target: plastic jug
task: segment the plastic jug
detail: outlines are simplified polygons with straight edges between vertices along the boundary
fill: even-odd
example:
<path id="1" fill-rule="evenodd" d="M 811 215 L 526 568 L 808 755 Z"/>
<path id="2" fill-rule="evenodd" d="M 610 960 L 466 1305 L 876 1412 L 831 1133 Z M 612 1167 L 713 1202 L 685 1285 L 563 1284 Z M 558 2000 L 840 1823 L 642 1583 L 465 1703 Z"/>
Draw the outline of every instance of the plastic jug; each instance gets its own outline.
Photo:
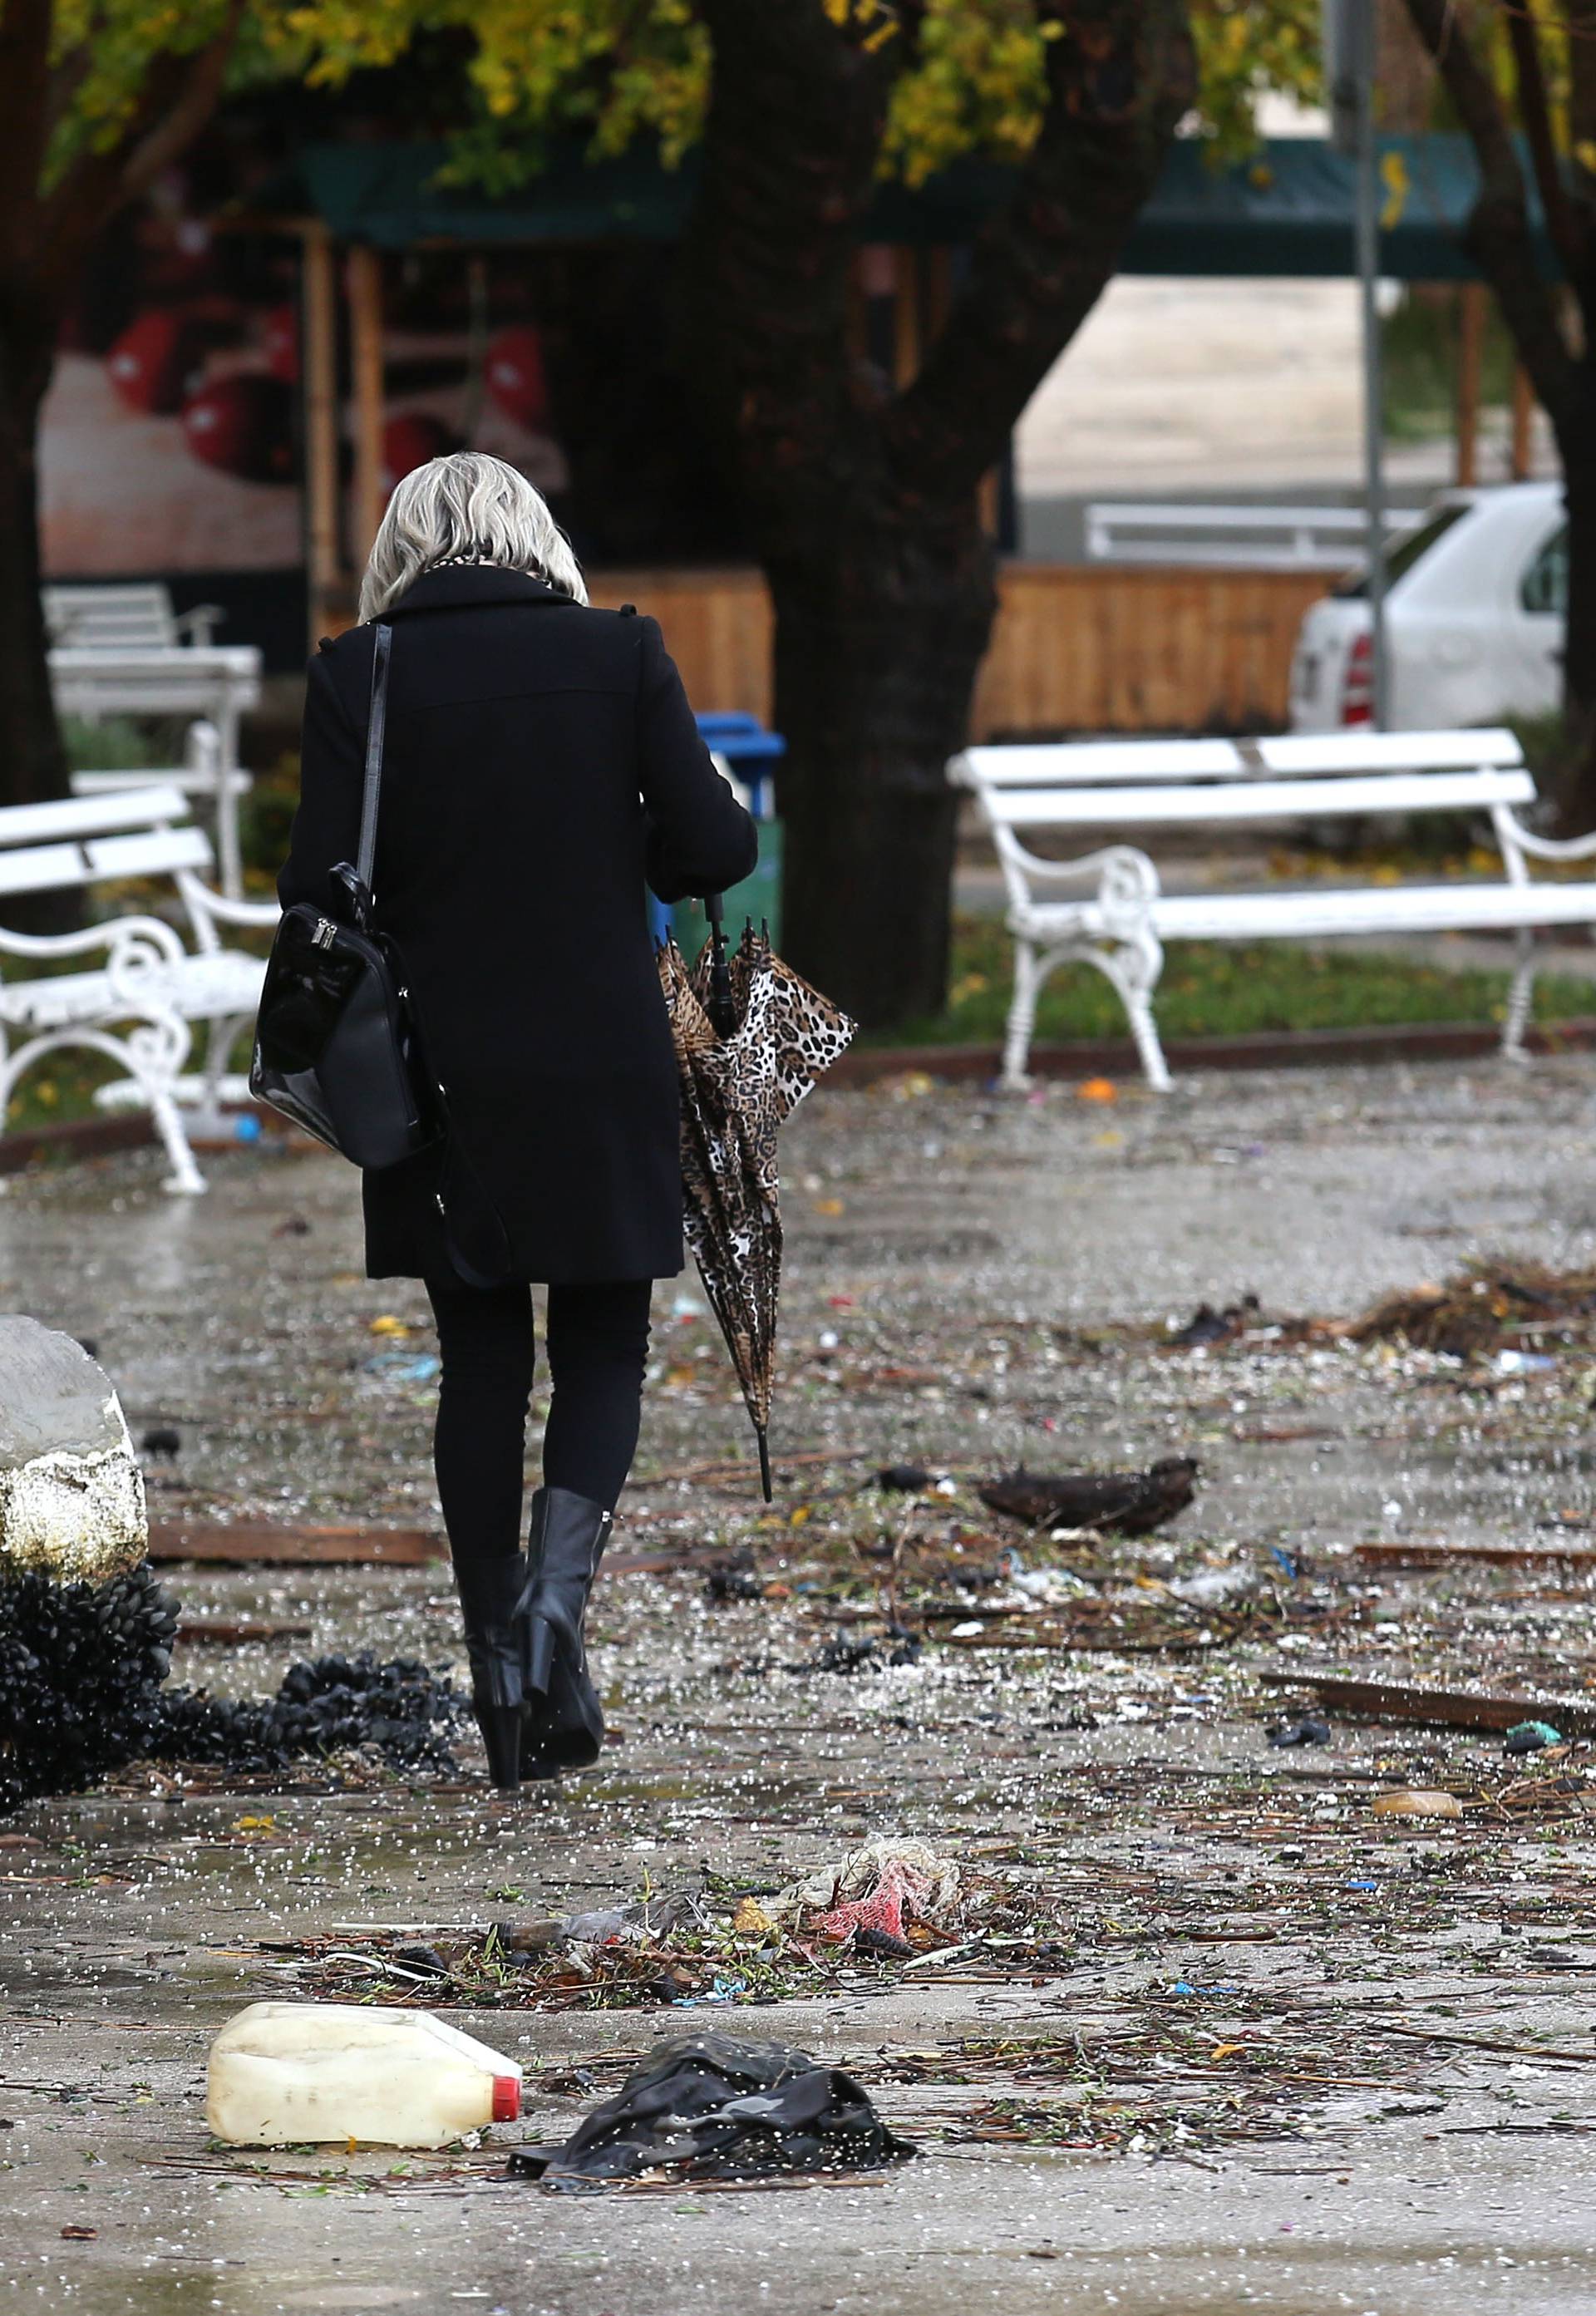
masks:
<path id="1" fill-rule="evenodd" d="M 402 2147 L 437 2147 L 490 2123 L 520 2117 L 522 2068 L 427 2011 L 263 2000 L 243 2010 L 222 2029 L 210 2046 L 206 2116 L 217 2138 L 236 2145 L 274 2145 L 347 2141 Z"/>

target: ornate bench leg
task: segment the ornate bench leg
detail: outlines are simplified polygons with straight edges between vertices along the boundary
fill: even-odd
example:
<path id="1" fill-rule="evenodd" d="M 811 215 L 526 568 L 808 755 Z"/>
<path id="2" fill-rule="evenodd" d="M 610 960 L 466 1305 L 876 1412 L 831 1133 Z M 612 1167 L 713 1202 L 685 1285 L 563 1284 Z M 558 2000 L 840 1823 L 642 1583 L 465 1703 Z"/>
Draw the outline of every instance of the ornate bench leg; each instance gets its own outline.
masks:
<path id="1" fill-rule="evenodd" d="M 1151 1003 L 1164 964 L 1162 946 L 1149 931 L 1103 957 L 1103 967 L 1121 997 L 1145 1075 L 1152 1090 L 1161 1092 L 1171 1091 L 1172 1082 Z"/>
<path id="2" fill-rule="evenodd" d="M 1024 1091 L 1030 1086 L 1028 1064 L 1041 976 L 1034 944 L 1021 938 L 1016 940 L 1013 993 L 1007 1022 L 1001 1084 L 1003 1091 Z"/>
<path id="3" fill-rule="evenodd" d="M 1501 1049 L 1503 1058 L 1527 1064 L 1530 1058 L 1523 1044 L 1531 1011 L 1536 968 L 1536 937 L 1532 929 L 1520 929 L 1515 937 L 1517 958 L 1509 996 Z"/>
<path id="4" fill-rule="evenodd" d="M 208 1186 L 199 1169 L 175 1100 L 174 1088 L 191 1051 L 192 1035 L 187 1024 L 174 1015 L 164 1012 L 132 1028 L 124 1041 L 130 1072 L 144 1092 L 172 1169 L 163 1187 L 174 1194 L 193 1195 L 204 1192 Z"/>

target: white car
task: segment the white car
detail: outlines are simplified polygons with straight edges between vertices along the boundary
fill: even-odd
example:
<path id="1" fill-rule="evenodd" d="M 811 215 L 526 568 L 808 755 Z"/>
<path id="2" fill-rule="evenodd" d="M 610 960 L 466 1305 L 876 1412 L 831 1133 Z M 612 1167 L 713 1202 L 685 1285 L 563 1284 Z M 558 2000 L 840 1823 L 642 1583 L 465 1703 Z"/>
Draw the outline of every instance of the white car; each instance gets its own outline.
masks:
<path id="1" fill-rule="evenodd" d="M 1394 729 L 1454 729 L 1554 711 L 1561 703 L 1567 580 L 1566 517 L 1561 484 L 1536 482 L 1448 492 L 1435 501 L 1422 525 L 1396 540 L 1389 551 L 1386 625 L 1388 657 L 1388 721 Z M 1322 732 L 1369 725 L 1372 718 L 1372 651 L 1365 577 L 1360 571 L 1309 608 L 1298 634 L 1290 676 L 1290 727 L 1297 732 Z"/>

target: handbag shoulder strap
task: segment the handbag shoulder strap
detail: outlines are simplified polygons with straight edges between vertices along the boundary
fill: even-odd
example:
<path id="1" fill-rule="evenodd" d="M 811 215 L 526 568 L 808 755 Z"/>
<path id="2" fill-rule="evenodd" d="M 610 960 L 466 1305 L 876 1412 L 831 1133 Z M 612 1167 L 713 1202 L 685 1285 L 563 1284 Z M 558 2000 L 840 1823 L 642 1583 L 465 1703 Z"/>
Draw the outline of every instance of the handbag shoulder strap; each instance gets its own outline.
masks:
<path id="1" fill-rule="evenodd" d="M 374 628 L 374 646 L 361 823 L 356 868 L 360 881 L 369 895 L 371 890 L 383 762 L 388 672 L 393 632 L 388 624 L 379 623 Z"/>

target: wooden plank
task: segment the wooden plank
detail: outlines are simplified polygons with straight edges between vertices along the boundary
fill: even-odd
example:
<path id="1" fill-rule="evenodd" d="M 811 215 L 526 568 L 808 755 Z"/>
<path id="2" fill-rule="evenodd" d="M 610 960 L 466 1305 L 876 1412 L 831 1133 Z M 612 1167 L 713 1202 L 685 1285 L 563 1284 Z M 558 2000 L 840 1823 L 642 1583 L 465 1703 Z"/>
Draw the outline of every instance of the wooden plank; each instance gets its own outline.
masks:
<path id="1" fill-rule="evenodd" d="M 314 650 L 330 619 L 340 580 L 340 495 L 338 481 L 340 417 L 337 391 L 336 283 L 333 245 L 327 228 L 318 221 L 306 227 L 302 240 L 301 313 L 304 355 L 302 379 L 306 483 L 305 532 L 309 619 L 308 650 Z"/>
<path id="2" fill-rule="evenodd" d="M 357 1565 L 423 1566 L 447 1558 L 445 1540 L 433 1532 L 414 1528 L 386 1529 L 362 1526 L 297 1526 L 179 1518 L 150 1523 L 148 1554 L 156 1562 L 196 1562 L 224 1565 Z"/>
<path id="3" fill-rule="evenodd" d="M 1355 1557 L 1364 1564 L 1379 1567 L 1428 1569 L 1551 1565 L 1596 1568 L 1596 1546 L 1586 1545 L 1561 1545 L 1552 1542 L 1537 1545 L 1451 1544 L 1443 1542 L 1383 1540 L 1361 1543 L 1354 1547 Z"/>
<path id="4" fill-rule="evenodd" d="M 1454 1691 L 1416 1684 L 1355 1679 L 1299 1669 L 1290 1672 L 1264 1672 L 1260 1676 L 1266 1687 L 1311 1690 L 1324 1704 L 1360 1718 L 1408 1722 L 1429 1727 L 1504 1731 L 1528 1720 L 1547 1720 L 1565 1736 L 1596 1735 L 1596 1704 L 1541 1697 Z"/>
<path id="5" fill-rule="evenodd" d="M 348 251 L 347 282 L 351 324 L 351 364 L 353 409 L 354 477 L 352 543 L 356 567 L 364 567 L 385 505 L 383 444 L 384 403 L 382 283 L 380 256 L 374 248 L 359 244 Z"/>
<path id="6" fill-rule="evenodd" d="M 1285 721 L 1291 655 L 1302 614 L 1324 590 L 1320 574 L 1040 565 L 1006 558 L 998 569 L 999 609 L 990 648 L 977 679 L 971 738 L 1035 732 L 1267 727 Z M 632 567 L 588 573 L 593 601 L 611 608 L 629 601 L 659 619 L 694 704 L 706 712 L 745 709 L 771 720 L 773 619 L 762 575 L 751 568 L 652 569 Z"/>

